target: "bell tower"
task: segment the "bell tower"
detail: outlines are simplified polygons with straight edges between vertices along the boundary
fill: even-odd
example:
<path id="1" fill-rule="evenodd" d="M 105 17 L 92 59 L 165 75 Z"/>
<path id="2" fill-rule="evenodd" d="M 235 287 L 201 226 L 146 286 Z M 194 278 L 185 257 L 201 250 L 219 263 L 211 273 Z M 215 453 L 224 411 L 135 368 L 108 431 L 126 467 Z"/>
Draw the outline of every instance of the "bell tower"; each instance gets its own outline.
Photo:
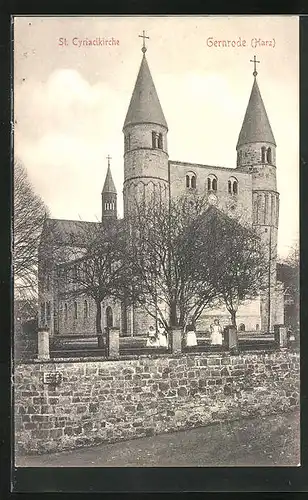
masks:
<path id="1" fill-rule="evenodd" d="M 279 195 L 277 191 L 276 174 L 276 143 L 258 85 L 257 78 L 256 64 L 260 62 L 253 56 L 254 70 L 253 75 L 254 79 L 250 97 L 236 147 L 237 153 L 237 169 L 251 173 L 252 177 L 252 220 L 253 226 L 264 244 L 264 249 L 268 265 L 266 289 L 262 294 L 261 301 L 261 330 L 266 331 L 272 331 L 275 323 L 280 322 L 276 314 L 276 299 L 277 277 L 276 273 L 277 257 L 277 244 L 279 212 Z"/>
<path id="2" fill-rule="evenodd" d="M 152 195 L 165 199 L 169 194 L 168 167 L 168 155 L 167 138 L 168 128 L 146 58 L 146 52 L 145 39 L 148 39 L 143 31 L 143 35 L 138 35 L 143 38 L 142 58 L 140 67 L 123 127 L 124 141 L 124 185 L 123 189 L 124 207 L 124 217 L 135 203 Z"/>
<path id="3" fill-rule="evenodd" d="M 108 163 L 106 176 L 102 192 L 102 222 L 108 220 L 117 219 L 117 193 L 110 169 L 110 162 L 111 158 L 108 154 L 107 159 Z"/>

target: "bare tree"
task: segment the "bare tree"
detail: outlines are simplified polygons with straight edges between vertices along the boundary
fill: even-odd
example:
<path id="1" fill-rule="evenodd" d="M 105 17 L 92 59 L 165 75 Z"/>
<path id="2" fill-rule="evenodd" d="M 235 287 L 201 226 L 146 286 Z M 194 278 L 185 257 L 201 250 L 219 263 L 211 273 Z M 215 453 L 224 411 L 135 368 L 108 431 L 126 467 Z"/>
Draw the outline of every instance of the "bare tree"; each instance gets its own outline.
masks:
<path id="1" fill-rule="evenodd" d="M 293 246 L 292 246 L 288 255 L 284 262 L 291 267 L 298 270 L 298 275 L 299 277 L 300 258 L 300 254 L 299 245 L 298 241 L 296 241 Z"/>
<path id="2" fill-rule="evenodd" d="M 285 305 L 285 314 L 287 323 L 295 329 L 297 329 L 299 325 L 300 279 L 300 255 L 298 242 L 296 242 L 290 250 L 289 254 L 286 259 L 277 266 L 278 278 L 284 283 Z"/>
<path id="3" fill-rule="evenodd" d="M 195 320 L 201 313 L 203 309 L 213 303 L 218 295 L 215 286 L 205 272 L 201 275 L 199 271 L 202 260 L 205 269 L 207 260 L 214 250 L 213 243 L 207 236 L 207 227 L 204 222 L 207 205 L 203 199 L 196 197 L 186 197 L 166 202 L 153 197 L 135 203 L 129 219 L 130 231 L 128 258 L 132 276 L 134 276 L 135 298 L 153 318 L 162 320 L 166 326 L 179 326 L 183 327 L 189 318 Z M 165 313 L 166 308 L 169 314 Z"/>
<path id="4" fill-rule="evenodd" d="M 240 304 L 258 295 L 264 285 L 268 266 L 260 241 L 255 232 L 236 221 L 228 217 L 213 206 L 209 207 L 204 199 L 196 197 L 186 197 L 167 203 L 162 203 L 153 198 L 136 203 L 131 216 L 130 261 L 133 271 L 133 275 L 138 277 L 139 289 L 137 295 L 138 301 L 153 318 L 158 317 L 164 321 L 167 326 L 184 326 L 189 318 L 194 322 L 200 315 L 204 308 L 224 303 L 231 316 L 232 325 L 236 326 L 236 314 Z M 166 305 L 169 312 L 167 319 L 162 305 Z"/>
<path id="5" fill-rule="evenodd" d="M 267 286 L 268 264 L 261 241 L 258 235 L 251 229 L 241 224 L 240 222 L 230 218 L 218 211 L 214 211 L 212 215 L 209 228 L 209 237 L 215 241 L 216 251 L 211 269 L 211 279 L 218 293 L 230 314 L 232 326 L 236 327 L 236 315 L 239 305 L 258 296 L 261 290 Z"/>
<path id="6" fill-rule="evenodd" d="M 14 211 L 13 234 L 14 257 L 13 261 L 14 281 L 15 297 L 23 298 L 30 300 L 37 299 L 37 277 L 38 249 L 40 237 L 44 221 L 48 211 L 46 206 L 42 200 L 34 191 L 29 179 L 25 168 L 20 161 L 16 161 L 14 167 Z"/>
<path id="7" fill-rule="evenodd" d="M 102 332 L 101 323 L 101 304 L 106 297 L 122 300 L 126 299 L 126 291 L 129 284 L 129 278 L 123 257 L 125 253 L 126 245 L 126 241 L 122 221 L 106 221 L 108 222 L 88 225 L 84 225 L 78 235 L 78 242 L 72 241 L 72 248 L 78 249 L 75 258 L 59 266 L 60 270 L 59 283 L 62 296 L 72 297 L 83 296 L 91 297 L 94 301 L 96 305 L 96 332 L 99 336 Z"/>

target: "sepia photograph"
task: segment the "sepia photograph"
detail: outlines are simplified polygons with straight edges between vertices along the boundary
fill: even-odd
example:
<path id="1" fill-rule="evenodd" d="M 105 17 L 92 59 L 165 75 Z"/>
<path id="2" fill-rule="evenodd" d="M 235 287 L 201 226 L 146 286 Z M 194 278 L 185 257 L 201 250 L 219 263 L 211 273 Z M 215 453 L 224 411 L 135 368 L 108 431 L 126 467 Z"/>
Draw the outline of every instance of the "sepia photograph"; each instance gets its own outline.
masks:
<path id="1" fill-rule="evenodd" d="M 12 372 L 15 467 L 300 467 L 299 181 L 299 16 L 284 16 L 150 16 L 42 17 L 14 16 L 13 23 L 13 251 L 14 307 Z"/>

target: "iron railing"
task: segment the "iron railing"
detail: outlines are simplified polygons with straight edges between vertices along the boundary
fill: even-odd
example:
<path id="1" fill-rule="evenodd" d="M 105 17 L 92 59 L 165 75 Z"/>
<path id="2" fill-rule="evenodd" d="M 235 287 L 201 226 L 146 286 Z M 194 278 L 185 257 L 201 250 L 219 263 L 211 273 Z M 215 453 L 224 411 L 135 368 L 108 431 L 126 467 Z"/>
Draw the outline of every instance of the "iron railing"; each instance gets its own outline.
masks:
<path id="1" fill-rule="evenodd" d="M 108 357 L 108 351 L 105 339 L 99 344 L 97 336 L 70 334 L 72 335 L 55 335 L 50 338 L 50 358 L 79 357 Z M 147 338 L 143 336 L 136 336 L 134 337 L 119 337 L 119 356 L 142 355 L 156 355 L 171 353 L 171 348 L 146 346 Z M 273 334 L 254 332 L 238 332 L 238 351 L 261 350 L 274 350 L 279 347 L 276 342 Z M 182 347 L 182 352 L 187 353 L 209 352 L 209 353 L 229 351 L 224 341 L 222 345 L 212 345 L 209 334 L 205 332 L 197 333 L 197 345 L 189 347 L 185 345 L 185 336 L 183 336 Z"/>

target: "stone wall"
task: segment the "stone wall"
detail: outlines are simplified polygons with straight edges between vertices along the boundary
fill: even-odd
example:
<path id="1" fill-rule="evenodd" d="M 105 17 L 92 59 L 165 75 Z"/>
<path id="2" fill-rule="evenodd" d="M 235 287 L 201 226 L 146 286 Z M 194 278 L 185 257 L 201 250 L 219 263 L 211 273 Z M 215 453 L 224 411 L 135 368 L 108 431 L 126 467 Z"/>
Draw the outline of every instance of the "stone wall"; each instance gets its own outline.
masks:
<path id="1" fill-rule="evenodd" d="M 299 405 L 299 354 L 291 351 L 277 352 L 271 353 L 249 353 L 232 356 L 228 354 L 192 354 L 173 357 L 167 355 L 114 361 L 95 360 L 91 361 L 45 362 L 20 363 L 15 366 L 15 389 L 14 393 L 15 409 L 15 444 L 17 453 L 40 453 L 68 449 L 105 442 L 117 441 L 210 424 L 216 422 L 291 410 Z M 57 373 L 59 380 L 51 379 Z"/>

